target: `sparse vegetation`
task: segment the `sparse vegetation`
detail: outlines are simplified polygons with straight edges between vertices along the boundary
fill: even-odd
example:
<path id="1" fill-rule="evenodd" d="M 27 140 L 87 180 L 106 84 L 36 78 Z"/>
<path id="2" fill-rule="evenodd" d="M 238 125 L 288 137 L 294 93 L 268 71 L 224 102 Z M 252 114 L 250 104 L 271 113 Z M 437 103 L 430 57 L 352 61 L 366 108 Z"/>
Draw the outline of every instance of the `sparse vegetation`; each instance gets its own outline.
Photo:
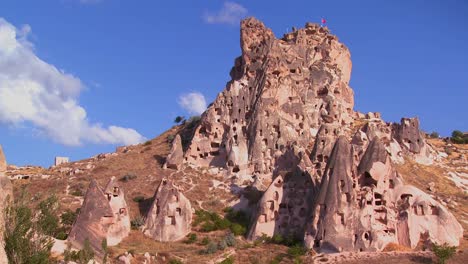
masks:
<path id="1" fill-rule="evenodd" d="M 174 123 L 178 124 L 182 122 L 183 120 L 184 122 L 185 117 L 181 116 L 177 116 L 174 121 Z"/>
<path id="2" fill-rule="evenodd" d="M 133 198 L 133 201 L 137 203 L 143 202 L 145 199 L 145 197 L 143 196 L 137 196 Z"/>
<path id="3" fill-rule="evenodd" d="M 456 250 L 456 247 L 450 246 L 446 243 L 442 245 L 440 245 L 434 244 L 432 250 L 438 259 L 438 263 L 441 264 L 445 264 L 447 260 L 451 258 L 455 254 Z"/>
<path id="4" fill-rule="evenodd" d="M 460 144 L 468 144 L 468 137 L 464 135 L 464 133 L 458 130 L 454 130 L 452 133 L 451 140 L 453 143 Z"/>
<path id="5" fill-rule="evenodd" d="M 167 136 L 167 143 L 171 144 L 175 138 L 175 135 L 171 135 L 173 134 Z"/>
<path id="6" fill-rule="evenodd" d="M 197 210 L 195 214 L 196 214 L 196 218 L 193 222 L 193 226 L 201 225 L 200 231 L 205 232 L 209 232 L 219 230 L 223 230 L 230 229 L 234 235 L 245 235 L 248 229 L 249 219 L 246 213 L 242 211 L 235 211 L 230 208 L 225 210 L 226 214 L 224 218 L 214 212 L 210 212 L 202 210 Z"/>
<path id="7" fill-rule="evenodd" d="M 183 264 L 183 262 L 177 259 L 171 259 L 169 262 L 169 264 Z"/>
<path id="8" fill-rule="evenodd" d="M 45 227 L 39 227 L 38 223 L 33 221 L 33 211 L 24 204 L 24 193 L 18 201 L 5 208 L 5 227 L 4 232 L 5 250 L 10 264 L 21 264 L 25 263 L 32 264 L 45 264 L 49 263 L 50 250 L 52 247 L 53 243 L 51 238 L 43 233 Z"/>
<path id="9" fill-rule="evenodd" d="M 429 135 L 431 139 L 432 138 L 439 138 L 440 137 L 439 133 L 434 131 L 435 132 L 433 132 Z"/>
<path id="10" fill-rule="evenodd" d="M 143 226 L 145 222 L 143 218 L 144 217 L 139 216 L 138 215 L 135 219 L 131 220 L 131 227 L 133 230 L 137 230 L 142 226 Z"/>
<path id="11" fill-rule="evenodd" d="M 142 145 L 144 146 L 148 146 L 152 144 L 152 141 L 149 140 L 147 141 Z"/>
<path id="12" fill-rule="evenodd" d="M 84 244 L 82 249 L 78 251 L 72 251 L 69 247 L 64 253 L 64 259 L 66 262 L 71 261 L 77 262 L 81 264 L 86 264 L 91 260 L 93 259 L 95 254 L 91 246 L 89 239 L 85 239 Z M 106 248 L 107 246 L 107 241 L 106 243 Z"/>
<path id="13" fill-rule="evenodd" d="M 229 257 L 225 259 L 218 264 L 232 264 L 234 263 L 234 259 L 231 257 Z"/>
<path id="14" fill-rule="evenodd" d="M 194 233 L 190 233 L 187 237 L 187 238 L 184 242 L 184 243 L 191 244 L 195 243 L 197 240 L 197 235 Z"/>
<path id="15" fill-rule="evenodd" d="M 137 175 L 131 174 L 127 174 L 123 176 L 118 180 L 124 182 L 129 182 L 127 181 L 133 180 L 137 178 Z"/>

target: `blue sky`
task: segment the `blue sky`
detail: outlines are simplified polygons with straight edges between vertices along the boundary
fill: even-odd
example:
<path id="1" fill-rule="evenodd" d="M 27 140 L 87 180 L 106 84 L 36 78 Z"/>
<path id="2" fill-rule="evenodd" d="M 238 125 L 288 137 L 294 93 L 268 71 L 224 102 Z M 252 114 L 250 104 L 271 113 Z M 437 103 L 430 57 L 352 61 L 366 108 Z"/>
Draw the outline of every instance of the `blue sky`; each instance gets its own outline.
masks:
<path id="1" fill-rule="evenodd" d="M 176 115 L 188 115 L 199 111 L 205 102 L 209 104 L 224 87 L 235 58 L 240 54 L 239 39 L 239 18 L 245 16 L 254 16 L 260 19 L 280 37 L 291 26 L 302 27 L 306 21 L 319 22 L 321 17 L 325 17 L 332 32 L 351 49 L 353 64 L 351 85 L 355 92 L 355 109 L 363 112 L 380 111 L 386 121 L 397 121 L 404 116 L 419 116 L 423 130 L 449 135 L 453 129 L 468 130 L 467 112 L 468 84 L 468 2 L 463 0 L 361 1 L 233 1 L 211 0 L 184 1 L 122 0 L 1 0 L 0 6 L 0 97 L 0 141 L 10 163 L 21 165 L 30 164 L 50 166 L 55 156 L 68 156 L 75 160 L 114 150 L 116 146 L 155 137 L 173 125 Z M 22 52 L 11 56 L 12 47 L 20 48 Z M 185 98 L 185 110 L 181 105 L 181 96 L 191 95 Z"/>

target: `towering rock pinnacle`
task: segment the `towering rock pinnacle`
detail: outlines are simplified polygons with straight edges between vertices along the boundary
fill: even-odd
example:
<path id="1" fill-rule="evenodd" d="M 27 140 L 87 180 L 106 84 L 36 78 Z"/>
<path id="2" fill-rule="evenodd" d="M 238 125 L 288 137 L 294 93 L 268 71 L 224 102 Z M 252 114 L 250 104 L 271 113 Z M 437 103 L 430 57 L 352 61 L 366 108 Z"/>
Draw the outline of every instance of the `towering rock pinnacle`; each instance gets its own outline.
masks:
<path id="1" fill-rule="evenodd" d="M 242 55 L 235 60 L 235 65 L 231 71 L 232 80 L 228 83 L 225 89 L 203 115 L 200 125 L 196 130 L 191 144 L 185 155 L 186 162 L 202 166 L 214 165 L 228 168 L 231 173 L 240 175 L 251 174 L 273 174 L 278 158 L 284 155 L 287 146 L 294 144 L 306 146 L 312 142 L 318 130 L 322 124 L 346 125 L 352 123 L 353 93 L 349 86 L 351 66 L 350 54 L 347 48 L 325 29 L 309 22 L 305 28 L 287 34 L 281 39 L 276 39 L 271 30 L 267 28 L 259 21 L 252 17 L 241 22 L 241 39 Z"/>

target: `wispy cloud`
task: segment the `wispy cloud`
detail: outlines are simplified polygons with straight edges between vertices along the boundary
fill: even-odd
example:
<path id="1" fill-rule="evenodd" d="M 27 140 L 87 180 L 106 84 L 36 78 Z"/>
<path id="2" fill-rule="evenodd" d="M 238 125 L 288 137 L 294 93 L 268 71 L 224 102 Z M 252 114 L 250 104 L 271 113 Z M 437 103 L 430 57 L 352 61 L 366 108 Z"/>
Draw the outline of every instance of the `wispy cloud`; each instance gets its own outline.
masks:
<path id="1" fill-rule="evenodd" d="M 223 5 L 220 11 L 214 12 L 206 12 L 203 16 L 204 22 L 211 24 L 225 24 L 234 25 L 238 24 L 241 19 L 247 15 L 248 11 L 246 8 L 239 4 L 234 2 L 226 1 Z"/>
<path id="2" fill-rule="evenodd" d="M 78 1 L 82 4 L 94 4 L 104 1 L 102 0 L 80 0 Z"/>
<path id="3" fill-rule="evenodd" d="M 191 92 L 193 93 L 189 93 L 181 95 L 178 100 L 178 104 L 185 110 L 189 113 L 192 114 L 199 115 L 203 113 L 206 109 L 207 107 L 206 100 L 203 94 L 202 94 L 198 92 Z"/>
<path id="4" fill-rule="evenodd" d="M 85 142 L 98 143 L 125 144 L 133 144 L 143 141 L 144 137 L 134 129 L 115 126 L 104 127 L 102 124 L 89 122 L 86 111 L 78 102 L 80 92 L 84 89 L 84 85 L 80 79 L 59 69 L 37 57 L 34 52 L 33 45 L 27 38 L 32 29 L 27 25 L 19 29 L 0 17 L 0 123 L 15 126 L 26 124 L 32 125 L 33 131 L 37 131 L 64 145 L 79 145 Z"/>

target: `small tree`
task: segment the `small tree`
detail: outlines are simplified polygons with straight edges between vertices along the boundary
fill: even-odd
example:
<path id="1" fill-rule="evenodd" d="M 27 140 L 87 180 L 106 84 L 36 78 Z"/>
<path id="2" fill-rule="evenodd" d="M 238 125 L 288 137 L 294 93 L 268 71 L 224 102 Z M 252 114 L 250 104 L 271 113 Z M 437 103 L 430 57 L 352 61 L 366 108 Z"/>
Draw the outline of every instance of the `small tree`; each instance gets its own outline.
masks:
<path id="1" fill-rule="evenodd" d="M 174 122 L 178 124 L 184 120 L 185 118 L 182 116 L 177 116 L 174 121 Z"/>
<path id="2" fill-rule="evenodd" d="M 439 133 L 434 131 L 434 133 L 433 131 L 430 135 L 430 138 L 439 138 L 440 137 Z"/>
<path id="3" fill-rule="evenodd" d="M 5 250 L 10 264 L 33 264 L 45 264 L 49 263 L 50 250 L 53 244 L 52 239 L 42 233 L 43 228 L 39 228 L 36 222 L 33 222 L 33 212 L 23 203 L 24 195 L 23 193 L 16 203 L 9 205 L 5 210 L 5 225 L 4 234 Z"/>
<path id="4" fill-rule="evenodd" d="M 78 252 L 78 257 L 79 263 L 86 264 L 91 260 L 94 258 L 94 252 L 91 246 L 90 242 L 88 238 L 86 238 L 84 242 L 83 249 Z"/>
<path id="5" fill-rule="evenodd" d="M 455 253 L 456 251 L 456 247 L 450 246 L 446 243 L 442 244 L 444 245 L 440 245 L 434 244 L 432 249 L 434 253 L 438 259 L 438 263 L 441 264 L 445 264 L 448 259 L 452 257 Z"/>

